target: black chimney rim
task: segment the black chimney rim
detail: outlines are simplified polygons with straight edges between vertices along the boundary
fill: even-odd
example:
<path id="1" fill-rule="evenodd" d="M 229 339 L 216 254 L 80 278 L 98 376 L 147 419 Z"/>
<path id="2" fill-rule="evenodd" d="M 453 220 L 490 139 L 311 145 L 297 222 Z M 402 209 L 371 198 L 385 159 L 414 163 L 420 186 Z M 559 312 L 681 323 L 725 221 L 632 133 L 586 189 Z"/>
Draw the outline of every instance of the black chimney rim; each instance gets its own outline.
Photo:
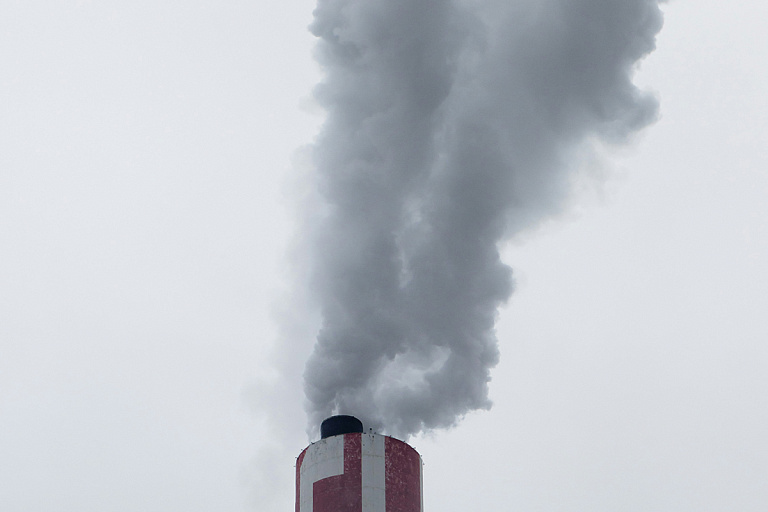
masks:
<path id="1" fill-rule="evenodd" d="M 329 437 L 350 433 L 363 433 L 363 425 L 361 421 L 355 417 L 350 415 L 335 415 L 324 420 L 321 424 L 321 439 L 325 439 Z"/>

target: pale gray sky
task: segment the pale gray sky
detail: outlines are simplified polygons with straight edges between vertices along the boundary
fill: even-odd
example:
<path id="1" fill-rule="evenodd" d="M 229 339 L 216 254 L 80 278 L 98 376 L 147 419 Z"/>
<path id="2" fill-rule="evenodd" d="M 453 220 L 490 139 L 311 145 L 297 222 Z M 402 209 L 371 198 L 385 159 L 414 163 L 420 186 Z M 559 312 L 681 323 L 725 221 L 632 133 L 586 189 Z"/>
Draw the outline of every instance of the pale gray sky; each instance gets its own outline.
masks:
<path id="1" fill-rule="evenodd" d="M 293 507 L 293 459 L 307 443 L 300 379 L 317 319 L 289 290 L 285 260 L 292 229 L 291 210 L 300 197 L 305 159 L 298 148 L 311 142 L 323 117 L 309 98 L 319 74 L 311 59 L 313 2 L 32 1 L 0 3 L 0 509 L 11 511 L 279 511 Z M 492 373 L 492 411 L 471 414 L 454 430 L 411 439 L 425 460 L 426 510 L 625 511 L 762 511 L 768 499 L 768 407 L 768 316 L 768 173 L 768 66 L 767 6 L 757 1 L 677 1 L 664 5 L 666 20 L 654 53 L 643 64 L 636 81 L 659 95 L 661 118 L 625 150 L 602 154 L 602 164 L 587 168 L 568 214 L 505 246 L 504 255 L 516 274 L 517 290 L 498 320 L 501 362 Z M 279 337 L 305 341 L 271 353 Z"/>

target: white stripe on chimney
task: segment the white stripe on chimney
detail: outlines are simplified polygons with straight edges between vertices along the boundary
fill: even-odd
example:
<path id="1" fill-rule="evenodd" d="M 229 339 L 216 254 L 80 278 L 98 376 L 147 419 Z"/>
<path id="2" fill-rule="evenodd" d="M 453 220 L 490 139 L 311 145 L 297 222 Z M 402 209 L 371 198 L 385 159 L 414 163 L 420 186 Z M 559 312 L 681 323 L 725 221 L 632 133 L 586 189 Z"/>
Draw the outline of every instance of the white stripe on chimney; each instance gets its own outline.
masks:
<path id="1" fill-rule="evenodd" d="M 381 435 L 371 434 L 362 434 L 362 512 L 386 512 L 385 491 L 385 437 Z"/>
<path id="2" fill-rule="evenodd" d="M 311 445 L 306 451 L 300 471 L 300 512 L 313 512 L 313 483 L 330 477 L 344 474 L 344 435 L 339 435 L 324 439 Z"/>

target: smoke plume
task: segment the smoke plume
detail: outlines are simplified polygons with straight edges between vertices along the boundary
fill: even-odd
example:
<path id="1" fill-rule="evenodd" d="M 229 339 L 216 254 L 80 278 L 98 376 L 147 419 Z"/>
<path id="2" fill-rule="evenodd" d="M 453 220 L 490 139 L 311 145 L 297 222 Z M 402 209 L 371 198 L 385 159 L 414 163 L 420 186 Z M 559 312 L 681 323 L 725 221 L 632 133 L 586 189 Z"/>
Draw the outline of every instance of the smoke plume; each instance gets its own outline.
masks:
<path id="1" fill-rule="evenodd" d="M 656 118 L 656 101 L 631 83 L 637 61 L 652 51 L 663 20 L 656 0 L 319 0 L 311 30 L 319 39 L 316 56 L 326 75 L 315 95 L 328 114 L 314 148 L 313 158 L 320 200 L 314 204 L 308 234 L 312 262 L 311 283 L 322 313 L 322 325 L 305 370 L 305 389 L 311 427 L 333 413 L 355 414 L 374 429 L 403 437 L 426 429 L 451 426 L 468 411 L 489 407 L 488 382 L 499 357 L 494 327 L 497 310 L 513 291 L 512 270 L 500 260 L 498 243 L 560 211 L 573 179 L 569 156 L 589 139 L 618 143 Z"/>

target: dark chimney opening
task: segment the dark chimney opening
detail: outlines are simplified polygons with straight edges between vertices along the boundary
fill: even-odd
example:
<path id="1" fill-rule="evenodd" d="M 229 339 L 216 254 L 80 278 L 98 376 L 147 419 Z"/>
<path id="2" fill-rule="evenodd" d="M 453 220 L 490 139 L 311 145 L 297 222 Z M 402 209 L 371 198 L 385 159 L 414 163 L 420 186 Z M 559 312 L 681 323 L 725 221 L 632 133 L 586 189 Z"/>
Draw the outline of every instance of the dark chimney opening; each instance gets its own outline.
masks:
<path id="1" fill-rule="evenodd" d="M 345 415 L 337 415 L 328 418 L 323 421 L 321 425 L 321 439 L 349 433 L 363 433 L 363 425 L 361 421 L 353 416 Z"/>

